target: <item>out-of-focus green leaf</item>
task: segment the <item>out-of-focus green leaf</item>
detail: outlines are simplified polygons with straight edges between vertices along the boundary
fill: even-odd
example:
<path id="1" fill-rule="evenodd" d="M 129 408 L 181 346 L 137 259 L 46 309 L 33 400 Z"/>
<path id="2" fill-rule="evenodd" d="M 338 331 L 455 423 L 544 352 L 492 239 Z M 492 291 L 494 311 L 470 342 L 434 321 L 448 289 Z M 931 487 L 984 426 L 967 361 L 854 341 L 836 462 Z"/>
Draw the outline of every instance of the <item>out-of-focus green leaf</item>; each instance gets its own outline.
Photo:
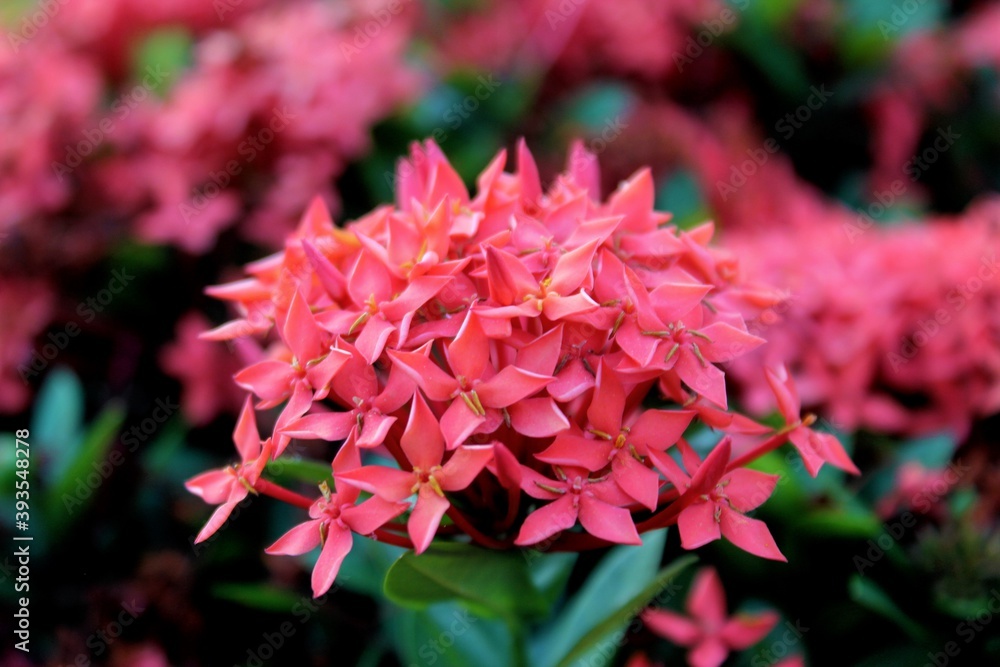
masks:
<path id="1" fill-rule="evenodd" d="M 641 592 L 656 577 L 665 545 L 666 529 L 643 535 L 643 546 L 617 546 L 608 551 L 598 566 L 590 573 L 582 587 L 567 603 L 551 623 L 532 640 L 530 664 L 546 667 L 558 664 L 582 639 L 589 632 L 606 619 L 608 609 L 619 608 Z"/>
<path id="2" fill-rule="evenodd" d="M 401 663 L 405 665 L 434 665 L 438 667 L 468 667 L 474 665 L 478 667 L 504 667 L 521 664 L 515 654 L 513 640 L 508 629 L 502 622 L 478 617 L 468 609 L 457 603 L 434 604 L 425 610 L 391 608 L 385 621 L 385 628 L 398 653 Z"/>
<path id="3" fill-rule="evenodd" d="M 672 174 L 669 178 L 663 180 L 656 193 L 656 209 L 671 212 L 674 217 L 670 222 L 683 229 L 688 229 L 701 223 L 710 217 L 698 183 L 694 174 L 690 170 L 682 169 Z"/>
<path id="4" fill-rule="evenodd" d="M 308 600 L 300 595 L 289 590 L 266 584 L 258 583 L 222 583 L 211 586 L 211 594 L 216 598 L 237 603 L 243 606 L 264 611 L 284 613 L 291 613 L 297 605 L 301 605 Z"/>
<path id="5" fill-rule="evenodd" d="M 450 543 L 435 544 L 420 556 L 408 551 L 394 563 L 386 575 L 383 590 L 388 598 L 401 605 L 422 609 L 432 603 L 456 600 L 464 603 L 478 613 L 508 619 L 515 617 L 536 617 L 546 613 L 545 601 L 533 585 L 525 558 L 517 551 L 503 551 L 487 550 L 469 545 Z"/>
<path id="6" fill-rule="evenodd" d="M 173 83 L 190 64 L 192 60 L 193 41 L 190 32 L 182 28 L 164 28 L 151 33 L 139 46 L 133 57 L 132 77 L 140 85 L 161 96 L 170 89 Z"/>
<path id="7" fill-rule="evenodd" d="M 389 569 L 407 550 L 402 548 L 355 535 L 352 549 L 342 564 L 337 580 L 345 589 L 373 597 L 382 597 L 383 582 Z M 317 550 L 311 557 L 314 561 Z M 302 557 L 308 560 L 310 555 Z"/>
<path id="8" fill-rule="evenodd" d="M 617 638 L 633 618 L 639 614 L 651 601 L 670 586 L 677 575 L 698 559 L 689 555 L 676 560 L 670 565 L 662 569 L 651 582 L 624 604 L 614 610 L 587 632 L 559 662 L 557 667 L 568 667 L 588 655 L 595 652 L 604 655 L 609 644 L 612 648 L 618 645 Z M 612 644 L 611 638 L 617 639 Z"/>
<path id="9" fill-rule="evenodd" d="M 334 486 L 330 464 L 314 460 L 299 458 L 281 458 L 275 461 L 269 461 L 265 469 L 268 476 L 279 484 L 291 482 L 303 482 L 317 485 L 321 482 L 326 481 L 332 490 Z"/>
<path id="10" fill-rule="evenodd" d="M 925 635 L 925 631 L 899 608 L 889 595 L 872 580 L 861 575 L 853 575 L 850 581 L 849 590 L 851 599 L 861 605 L 893 622 L 916 641 L 920 641 Z"/>
<path id="11" fill-rule="evenodd" d="M 124 406 L 117 400 L 108 403 L 87 430 L 81 445 L 75 453 L 66 452 L 70 462 L 62 476 L 52 479 L 46 494 L 47 521 L 50 528 L 56 531 L 94 497 L 96 490 L 90 480 L 96 475 L 102 485 L 114 470 L 114 466 L 107 459 L 109 451 L 122 425 L 125 415 Z"/>
<path id="12" fill-rule="evenodd" d="M 85 395 L 82 385 L 74 373 L 64 367 L 57 367 L 47 375 L 36 399 L 30 428 L 32 455 L 39 455 L 42 470 L 49 479 L 61 479 L 72 462 L 74 453 L 79 445 L 82 437 Z"/>
<path id="13" fill-rule="evenodd" d="M 900 462 L 917 462 L 927 468 L 933 469 L 945 467 L 950 461 L 957 446 L 953 435 L 944 433 L 910 440 L 900 445 L 898 449 Z"/>
<path id="14" fill-rule="evenodd" d="M 535 588 L 539 591 L 546 602 L 547 606 L 553 605 L 562 594 L 579 555 L 572 553 L 544 553 L 537 551 L 527 550 L 522 552 L 528 563 L 529 575 Z"/>
<path id="15" fill-rule="evenodd" d="M 608 82 L 595 84 L 585 87 L 565 105 L 564 120 L 582 126 L 584 133 L 594 135 L 598 134 L 618 117 L 627 114 L 634 101 L 634 96 L 627 87 L 621 84 Z"/>

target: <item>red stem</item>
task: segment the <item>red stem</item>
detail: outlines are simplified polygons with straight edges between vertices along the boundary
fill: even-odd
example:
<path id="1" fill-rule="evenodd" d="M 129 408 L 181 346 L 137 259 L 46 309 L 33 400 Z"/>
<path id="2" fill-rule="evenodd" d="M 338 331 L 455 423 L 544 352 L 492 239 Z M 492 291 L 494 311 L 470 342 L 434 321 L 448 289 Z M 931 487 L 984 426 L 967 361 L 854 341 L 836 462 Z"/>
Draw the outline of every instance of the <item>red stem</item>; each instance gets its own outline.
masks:
<path id="1" fill-rule="evenodd" d="M 470 536 L 476 543 L 489 548 L 498 549 L 509 549 L 512 545 L 512 543 L 495 539 L 488 536 L 479 531 L 454 505 L 450 505 L 446 513 L 458 527 Z"/>
<path id="2" fill-rule="evenodd" d="M 785 427 L 777 432 L 772 436 L 748 452 L 730 461 L 726 469 L 727 472 L 737 469 L 778 448 L 787 442 L 789 433 L 795 428 Z"/>
<path id="3" fill-rule="evenodd" d="M 377 541 L 397 546 L 408 549 L 414 549 L 414 546 L 411 540 L 407 537 L 388 532 L 383 528 L 376 529 L 374 534 Z"/>
<path id="4" fill-rule="evenodd" d="M 308 510 L 312 505 L 314 501 L 300 494 L 287 489 L 260 477 L 254 485 L 254 489 L 258 492 L 289 504 Z"/>

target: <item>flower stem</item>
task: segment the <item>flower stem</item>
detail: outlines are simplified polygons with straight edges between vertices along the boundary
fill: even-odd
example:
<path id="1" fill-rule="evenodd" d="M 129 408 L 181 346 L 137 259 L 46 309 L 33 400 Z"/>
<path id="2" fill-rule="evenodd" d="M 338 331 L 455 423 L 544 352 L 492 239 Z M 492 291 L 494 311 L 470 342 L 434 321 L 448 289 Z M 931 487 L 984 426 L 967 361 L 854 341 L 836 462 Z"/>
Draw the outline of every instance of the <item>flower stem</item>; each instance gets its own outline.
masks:
<path id="1" fill-rule="evenodd" d="M 778 431 L 772 436 L 748 452 L 730 461 L 726 469 L 728 472 L 744 466 L 762 456 L 778 448 L 787 442 L 789 433 L 793 430 L 786 427 Z"/>
<path id="2" fill-rule="evenodd" d="M 450 505 L 446 512 L 447 515 L 457 526 L 471 537 L 473 541 L 482 546 L 495 549 L 509 549 L 512 545 L 511 543 L 495 539 L 484 534 L 475 527 L 454 505 Z"/>
<path id="3" fill-rule="evenodd" d="M 262 478 L 260 478 L 254 485 L 254 489 L 258 492 L 300 508 L 308 509 L 313 505 L 313 500 Z"/>

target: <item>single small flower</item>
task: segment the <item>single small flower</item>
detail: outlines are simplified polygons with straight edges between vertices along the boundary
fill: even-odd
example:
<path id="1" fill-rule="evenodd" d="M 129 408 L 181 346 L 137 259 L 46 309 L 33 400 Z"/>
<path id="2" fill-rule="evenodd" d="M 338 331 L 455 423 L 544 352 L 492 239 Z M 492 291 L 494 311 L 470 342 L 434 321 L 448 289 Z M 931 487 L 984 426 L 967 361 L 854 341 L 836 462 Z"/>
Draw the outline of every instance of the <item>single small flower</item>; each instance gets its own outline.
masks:
<path id="1" fill-rule="evenodd" d="M 788 438 L 800 454 L 807 470 L 811 476 L 815 477 L 824 463 L 829 463 L 838 468 L 856 475 L 861 473 L 848 455 L 840 442 L 834 435 L 816 430 L 810 427 L 815 421 L 815 416 L 800 417 L 801 405 L 794 382 L 783 365 L 776 368 L 765 368 L 765 375 L 768 383 L 776 398 L 779 410 L 786 422 L 785 428 L 789 429 Z"/>
<path id="2" fill-rule="evenodd" d="M 248 397 L 232 435 L 242 462 L 221 469 L 203 473 L 187 481 L 185 485 L 188 491 L 200 497 L 208 503 L 219 505 L 195 539 L 195 543 L 200 543 L 216 532 L 226 521 L 235 507 L 252 493 L 256 494 L 254 488 L 272 454 L 273 444 L 270 438 L 261 443 L 252 402 Z"/>
<path id="3" fill-rule="evenodd" d="M 321 496 L 309 509 L 310 520 L 295 526 L 264 551 L 269 554 L 300 555 L 322 545 L 322 549 L 312 573 L 311 582 L 314 597 L 318 597 L 327 592 L 335 580 L 344 559 L 353 545 L 353 533 L 368 535 L 407 510 L 409 504 L 387 501 L 374 495 L 358 505 L 359 489 L 347 485 L 333 493 L 324 483 L 321 487 Z M 338 456 L 333 465 L 335 475 L 341 467 L 338 463 L 347 457 Z M 357 452 L 352 444 L 348 444 L 342 452 Z"/>
<path id="4" fill-rule="evenodd" d="M 382 466 L 367 466 L 339 473 L 336 478 L 338 482 L 356 487 L 391 502 L 399 502 L 415 494 L 417 498 L 408 521 L 408 532 L 418 554 L 426 550 L 430 544 L 445 513 L 451 504 L 444 493 L 463 490 L 468 487 L 493 457 L 492 445 L 478 446 L 463 445 L 454 449 L 449 459 L 444 461 L 445 443 L 437 420 L 421 394 L 417 393 L 414 397 L 408 423 L 400 441 L 401 447 L 412 467 L 410 471 Z"/>
<path id="5" fill-rule="evenodd" d="M 685 603 L 686 615 L 664 609 L 648 609 L 642 613 L 642 620 L 656 634 L 676 644 L 690 649 L 687 654 L 688 664 L 692 667 L 719 667 L 731 651 L 745 650 L 760 641 L 773 629 L 779 619 L 776 613 L 768 611 L 752 614 L 739 614 L 728 618 L 724 588 L 714 568 L 704 568 L 696 575 Z"/>
<path id="6" fill-rule="evenodd" d="M 619 377 L 606 362 L 602 361 L 598 369 L 595 391 L 587 412 L 587 437 L 570 433 L 558 435 L 553 443 L 535 458 L 556 465 L 580 466 L 592 471 L 599 471 L 610 465 L 613 479 L 630 498 L 652 510 L 656 507 L 660 479 L 656 471 L 646 464 L 650 448 L 664 451 L 676 443 L 690 423 L 694 413 L 689 411 L 680 411 L 628 409 L 626 392 Z"/>
<path id="7" fill-rule="evenodd" d="M 406 372 L 432 401 L 450 402 L 439 422 L 448 448 L 453 449 L 479 429 L 489 432 L 499 426 L 503 419 L 501 411 L 531 396 L 552 382 L 553 378 L 523 369 L 514 364 L 505 365 L 497 371 L 490 358 L 490 343 L 475 311 L 469 311 L 459 333 L 446 349 L 447 362 L 452 374 L 444 370 L 428 356 L 430 348 L 426 347 L 414 352 L 390 351 L 389 357 Z"/>
<path id="8" fill-rule="evenodd" d="M 746 517 L 745 513 L 759 506 L 771 496 L 779 477 L 743 468 L 725 472 L 731 449 L 728 437 L 720 442 L 703 462 L 683 439 L 678 444 L 684 466 L 692 476 L 688 476 L 672 458 L 652 450 L 651 457 L 660 470 L 683 495 L 677 502 L 682 503 L 677 522 L 683 548 L 691 550 L 724 537 L 740 548 L 755 555 L 773 560 L 786 561 L 763 521 Z"/>
<path id="9" fill-rule="evenodd" d="M 572 528 L 578 521 L 589 534 L 614 543 L 637 545 L 642 543 L 630 513 L 623 506 L 633 502 L 609 476 L 591 479 L 589 470 L 581 468 L 553 466 L 557 479 L 550 479 L 527 467 L 522 468 L 521 489 L 534 498 L 552 501 L 535 510 L 525 520 L 514 543 L 521 546 L 536 544 L 562 531 Z"/>

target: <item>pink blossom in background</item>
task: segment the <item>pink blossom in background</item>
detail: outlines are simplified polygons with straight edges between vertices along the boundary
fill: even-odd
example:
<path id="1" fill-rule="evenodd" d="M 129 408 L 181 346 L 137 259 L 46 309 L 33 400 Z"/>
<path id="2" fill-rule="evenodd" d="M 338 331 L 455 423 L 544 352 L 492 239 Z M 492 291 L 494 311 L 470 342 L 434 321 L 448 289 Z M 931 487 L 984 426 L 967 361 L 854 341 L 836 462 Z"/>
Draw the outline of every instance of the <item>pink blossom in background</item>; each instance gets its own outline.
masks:
<path id="1" fill-rule="evenodd" d="M 770 340 L 760 354 L 771 364 L 785 363 L 798 387 L 803 406 L 814 409 L 842 430 L 864 428 L 896 434 L 922 434 L 946 428 L 963 436 L 974 420 L 1000 411 L 1000 318 L 996 307 L 1000 286 L 1000 230 L 997 226 L 1000 204 L 986 199 L 959 216 L 943 217 L 923 223 L 881 227 L 869 219 L 841 209 L 809 226 L 727 235 L 726 245 L 739 253 L 749 274 L 789 290 L 789 302 L 750 324 L 750 330 Z M 759 413 L 774 405 L 770 390 L 759 382 L 752 363 L 736 362 L 730 369 L 743 383 L 745 400 L 752 412 Z"/>
<path id="2" fill-rule="evenodd" d="M 718 667 L 724 662 L 731 651 L 739 651 L 751 647 L 765 637 L 780 620 L 776 613 L 768 611 L 751 614 L 737 614 L 731 617 L 727 614 L 725 593 L 717 572 L 712 568 L 703 568 L 696 575 L 685 603 L 686 615 L 665 609 L 648 609 L 642 613 L 643 622 L 656 634 L 680 646 L 688 647 L 687 662 L 692 667 Z"/>
<path id="3" fill-rule="evenodd" d="M 29 397 L 28 384 L 24 379 L 31 376 L 23 369 L 30 369 L 34 353 L 40 349 L 41 345 L 35 346 L 35 338 L 44 331 L 53 315 L 56 299 L 49 286 L 41 282 L 0 276 L 0 412 L 17 412 L 25 407 Z"/>
<path id="4" fill-rule="evenodd" d="M 199 336 L 211 327 L 204 315 L 192 310 L 178 321 L 175 340 L 163 347 L 159 355 L 160 364 L 165 373 L 180 380 L 182 389 L 181 402 L 182 410 L 187 420 L 194 425 L 204 425 L 221 413 L 236 413 L 242 404 L 244 395 L 232 382 L 232 376 L 242 367 L 258 359 L 261 354 L 255 343 L 245 339 L 234 341 L 229 349 L 202 340 Z"/>

